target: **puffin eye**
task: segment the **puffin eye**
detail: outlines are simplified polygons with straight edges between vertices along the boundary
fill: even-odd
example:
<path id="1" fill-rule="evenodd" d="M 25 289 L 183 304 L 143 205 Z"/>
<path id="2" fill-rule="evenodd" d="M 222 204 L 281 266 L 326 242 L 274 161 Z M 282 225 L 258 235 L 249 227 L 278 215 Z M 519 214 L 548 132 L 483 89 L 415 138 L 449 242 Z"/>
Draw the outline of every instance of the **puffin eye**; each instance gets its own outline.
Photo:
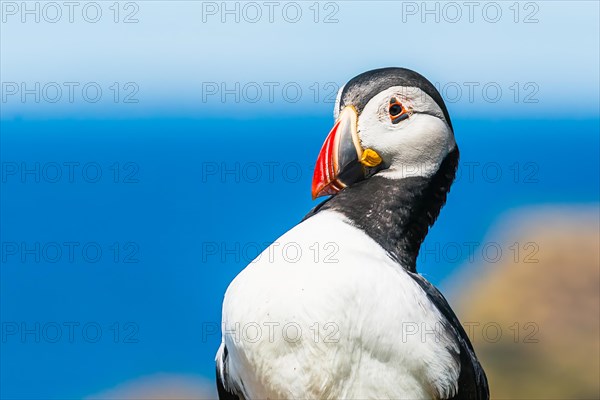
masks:
<path id="1" fill-rule="evenodd" d="M 391 116 L 395 116 L 399 115 L 402 111 L 402 107 L 400 105 L 396 104 L 390 106 L 389 112 Z"/>
<path id="2" fill-rule="evenodd" d="M 409 114 L 403 105 L 393 96 L 390 100 L 389 111 L 390 117 L 393 124 L 396 124 L 404 119 L 408 118 Z"/>

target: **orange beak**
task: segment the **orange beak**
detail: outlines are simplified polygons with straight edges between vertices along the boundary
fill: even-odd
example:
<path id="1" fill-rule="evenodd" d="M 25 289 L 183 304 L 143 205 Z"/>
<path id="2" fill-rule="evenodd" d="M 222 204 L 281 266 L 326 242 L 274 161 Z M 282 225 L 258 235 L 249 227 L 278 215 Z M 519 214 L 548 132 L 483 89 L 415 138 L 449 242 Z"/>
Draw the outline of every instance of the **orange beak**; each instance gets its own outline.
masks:
<path id="1" fill-rule="evenodd" d="M 357 131 L 357 125 L 358 115 L 354 107 L 348 106 L 343 109 L 324 143 L 318 156 L 312 183 L 312 199 L 322 196 L 333 195 L 350 185 L 365 178 L 368 172 L 366 168 L 378 165 L 381 161 L 380 157 L 372 150 L 363 151 Z M 372 156 L 376 159 L 375 163 L 372 162 Z M 365 160 L 366 155 L 369 159 Z"/>

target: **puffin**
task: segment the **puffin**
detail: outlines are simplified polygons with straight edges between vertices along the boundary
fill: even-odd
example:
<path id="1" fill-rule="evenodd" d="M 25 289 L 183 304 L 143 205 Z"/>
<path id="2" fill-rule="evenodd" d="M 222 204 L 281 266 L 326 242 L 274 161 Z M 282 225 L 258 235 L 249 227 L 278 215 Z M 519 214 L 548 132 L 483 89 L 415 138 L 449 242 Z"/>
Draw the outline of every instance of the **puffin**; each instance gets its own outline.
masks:
<path id="1" fill-rule="evenodd" d="M 329 196 L 309 212 L 302 221 L 270 245 L 232 281 L 225 294 L 222 310 L 222 341 L 216 355 L 216 383 L 219 399 L 490 399 L 487 379 L 466 333 L 444 296 L 416 270 L 416 263 L 420 246 L 444 205 L 458 166 L 459 154 L 449 113 L 441 96 L 433 84 L 420 74 L 405 68 L 392 67 L 368 71 L 351 79 L 338 92 L 334 109 L 334 124 L 318 155 L 312 183 L 312 197 Z"/>

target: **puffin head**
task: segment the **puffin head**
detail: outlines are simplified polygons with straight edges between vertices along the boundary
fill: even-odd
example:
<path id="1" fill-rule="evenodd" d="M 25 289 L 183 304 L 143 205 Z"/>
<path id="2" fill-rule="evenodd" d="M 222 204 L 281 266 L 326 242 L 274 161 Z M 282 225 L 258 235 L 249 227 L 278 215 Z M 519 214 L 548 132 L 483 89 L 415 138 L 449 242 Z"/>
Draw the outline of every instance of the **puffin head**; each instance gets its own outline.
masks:
<path id="1" fill-rule="evenodd" d="M 317 159 L 312 186 L 312 198 L 335 194 L 341 190 L 374 175 L 383 176 L 392 179 L 400 179 L 417 176 L 428 178 L 435 174 L 448 154 L 456 149 L 453 129 L 448 112 L 441 96 L 432 83 L 416 72 L 402 68 L 384 68 L 365 72 L 355 77 L 342 87 L 338 94 L 334 111 L 335 123 L 324 143 Z"/>

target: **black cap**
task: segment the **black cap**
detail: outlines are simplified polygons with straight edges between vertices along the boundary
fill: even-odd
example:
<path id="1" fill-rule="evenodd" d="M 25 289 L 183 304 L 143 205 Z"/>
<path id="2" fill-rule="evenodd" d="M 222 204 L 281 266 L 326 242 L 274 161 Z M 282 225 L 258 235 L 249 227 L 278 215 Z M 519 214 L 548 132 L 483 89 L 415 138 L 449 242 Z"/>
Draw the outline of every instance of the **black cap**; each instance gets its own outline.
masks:
<path id="1" fill-rule="evenodd" d="M 375 96 L 381 92 L 393 86 L 414 87 L 418 88 L 427 94 L 435 101 L 442 111 L 447 122 L 452 130 L 452 124 L 446 106 L 439 92 L 431 82 L 417 72 L 405 68 L 393 67 L 388 67 L 365 72 L 351 79 L 343 88 L 340 99 L 340 111 L 345 105 L 352 104 L 360 114 L 368 102 Z"/>

